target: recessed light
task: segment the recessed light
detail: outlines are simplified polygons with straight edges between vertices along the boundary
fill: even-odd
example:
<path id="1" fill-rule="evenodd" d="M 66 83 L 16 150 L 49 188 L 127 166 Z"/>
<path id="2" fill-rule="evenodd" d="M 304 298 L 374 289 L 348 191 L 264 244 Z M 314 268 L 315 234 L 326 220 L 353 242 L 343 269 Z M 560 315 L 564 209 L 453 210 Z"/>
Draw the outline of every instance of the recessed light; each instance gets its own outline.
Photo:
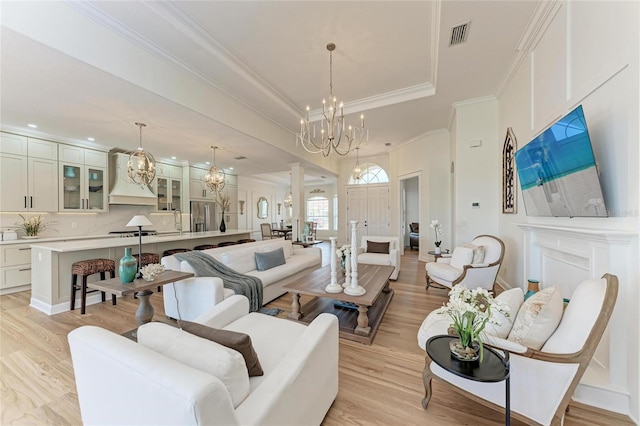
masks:
<path id="1" fill-rule="evenodd" d="M 172 156 L 171 158 L 172 160 L 176 160 L 178 158 L 176 156 Z"/>
<path id="2" fill-rule="evenodd" d="M 90 137 L 87 138 L 88 141 L 93 141 L 91 142 L 95 141 L 95 138 L 91 137 Z"/>
<path id="3" fill-rule="evenodd" d="M 38 126 L 36 124 L 30 123 L 26 125 L 28 125 L 28 127 L 33 128 L 37 128 Z"/>
<path id="4" fill-rule="evenodd" d="M 388 142 L 384 144 L 386 145 L 384 146 L 391 146 L 392 144 Z"/>
<path id="5" fill-rule="evenodd" d="M 234 170 L 234 168 L 233 167 L 229 167 L 229 170 Z"/>
<path id="6" fill-rule="evenodd" d="M 205 162 L 206 165 L 210 165 L 211 163 L 208 161 Z"/>

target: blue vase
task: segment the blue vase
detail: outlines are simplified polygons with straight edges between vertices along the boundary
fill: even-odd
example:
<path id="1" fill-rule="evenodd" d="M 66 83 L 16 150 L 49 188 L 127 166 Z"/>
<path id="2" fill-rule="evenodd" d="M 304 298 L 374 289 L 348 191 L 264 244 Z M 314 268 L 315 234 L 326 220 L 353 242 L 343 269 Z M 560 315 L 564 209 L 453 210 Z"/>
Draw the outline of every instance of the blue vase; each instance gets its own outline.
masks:
<path id="1" fill-rule="evenodd" d="M 120 279 L 123 284 L 133 282 L 137 272 L 137 262 L 136 258 L 132 254 L 132 248 L 125 248 L 125 255 L 120 259 L 119 264 L 119 273 Z"/>

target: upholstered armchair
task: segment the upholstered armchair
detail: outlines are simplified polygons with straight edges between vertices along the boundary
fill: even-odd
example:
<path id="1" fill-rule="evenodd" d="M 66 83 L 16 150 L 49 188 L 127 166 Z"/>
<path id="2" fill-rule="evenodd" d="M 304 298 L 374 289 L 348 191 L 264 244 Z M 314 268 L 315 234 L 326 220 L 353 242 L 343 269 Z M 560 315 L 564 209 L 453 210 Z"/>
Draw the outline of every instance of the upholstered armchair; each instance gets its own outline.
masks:
<path id="1" fill-rule="evenodd" d="M 361 246 L 357 248 L 358 258 L 358 263 L 376 265 L 389 265 L 394 266 L 394 270 L 390 278 L 392 280 L 397 280 L 399 273 L 400 261 L 399 238 L 386 236 L 363 236 L 361 240 Z"/>
<path id="2" fill-rule="evenodd" d="M 410 249 L 413 249 L 414 247 L 419 248 L 419 223 L 413 223 L 409 224 L 409 231 Z"/>
<path id="3" fill-rule="evenodd" d="M 485 329 L 483 344 L 509 351 L 511 416 L 528 424 L 561 425 L 569 403 L 600 341 L 612 313 L 618 293 L 618 278 L 606 273 L 602 278 L 583 281 L 574 291 L 564 312 L 562 295 L 557 287 L 550 287 L 523 301 L 523 291 L 519 288 L 504 291 L 496 299 L 510 306 L 512 314 L 507 318 L 503 317 L 500 326 Z M 427 354 L 423 375 L 425 394 L 422 404 L 426 410 L 432 395 L 431 383 L 433 379 L 444 383 L 446 387 L 498 411 L 505 411 L 505 383 L 482 383 L 465 379 L 451 373 L 432 362 Z M 446 334 L 451 320 L 432 311 L 427 317 L 418 331 L 418 345 L 425 350 L 428 339 L 436 335 Z"/>
<path id="4" fill-rule="evenodd" d="M 425 265 L 426 273 L 426 289 L 435 284 L 450 288 L 458 284 L 464 284 L 469 288 L 481 287 L 492 291 L 493 286 L 504 256 L 504 244 L 501 239 L 490 235 L 480 235 L 469 244 L 455 248 L 451 256 L 439 257 L 436 262 L 430 262 Z"/>

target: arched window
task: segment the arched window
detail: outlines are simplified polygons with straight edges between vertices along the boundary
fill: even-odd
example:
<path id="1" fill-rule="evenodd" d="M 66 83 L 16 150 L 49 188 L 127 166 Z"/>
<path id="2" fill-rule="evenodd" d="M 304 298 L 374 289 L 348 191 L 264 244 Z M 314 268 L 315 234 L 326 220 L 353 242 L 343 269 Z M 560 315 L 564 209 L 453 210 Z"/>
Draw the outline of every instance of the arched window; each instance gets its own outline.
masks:
<path id="1" fill-rule="evenodd" d="M 352 173 L 349 179 L 348 184 L 352 185 L 355 184 L 363 184 L 384 183 L 388 183 L 389 179 L 387 173 L 378 165 L 374 163 L 365 163 L 360 166 L 362 171 L 360 175 L 360 179 L 355 179 Z"/>
<path id="2" fill-rule="evenodd" d="M 319 196 L 315 196 L 307 199 L 307 206 L 306 211 L 307 217 L 307 221 L 316 222 L 318 230 L 329 230 L 329 202 L 328 198 Z"/>

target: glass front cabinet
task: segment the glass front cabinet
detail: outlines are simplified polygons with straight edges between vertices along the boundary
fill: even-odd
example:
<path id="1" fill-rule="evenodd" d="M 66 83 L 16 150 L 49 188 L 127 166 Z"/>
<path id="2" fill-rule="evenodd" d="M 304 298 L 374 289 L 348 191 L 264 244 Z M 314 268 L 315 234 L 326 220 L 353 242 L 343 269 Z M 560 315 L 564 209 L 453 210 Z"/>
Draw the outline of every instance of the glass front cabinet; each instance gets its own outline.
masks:
<path id="1" fill-rule="evenodd" d="M 167 164 L 157 163 L 156 168 L 156 181 L 157 211 L 170 211 L 181 210 L 182 194 L 183 194 L 182 183 L 182 167 L 170 165 Z"/>
<path id="2" fill-rule="evenodd" d="M 106 162 L 107 158 L 106 153 L 66 146 L 60 148 L 60 157 L 71 157 L 73 161 L 59 161 L 59 167 L 61 180 L 59 206 L 60 211 L 87 212 L 106 212 L 107 208 L 108 174 L 107 176 Z M 93 165 L 104 162 L 104 167 Z"/>

